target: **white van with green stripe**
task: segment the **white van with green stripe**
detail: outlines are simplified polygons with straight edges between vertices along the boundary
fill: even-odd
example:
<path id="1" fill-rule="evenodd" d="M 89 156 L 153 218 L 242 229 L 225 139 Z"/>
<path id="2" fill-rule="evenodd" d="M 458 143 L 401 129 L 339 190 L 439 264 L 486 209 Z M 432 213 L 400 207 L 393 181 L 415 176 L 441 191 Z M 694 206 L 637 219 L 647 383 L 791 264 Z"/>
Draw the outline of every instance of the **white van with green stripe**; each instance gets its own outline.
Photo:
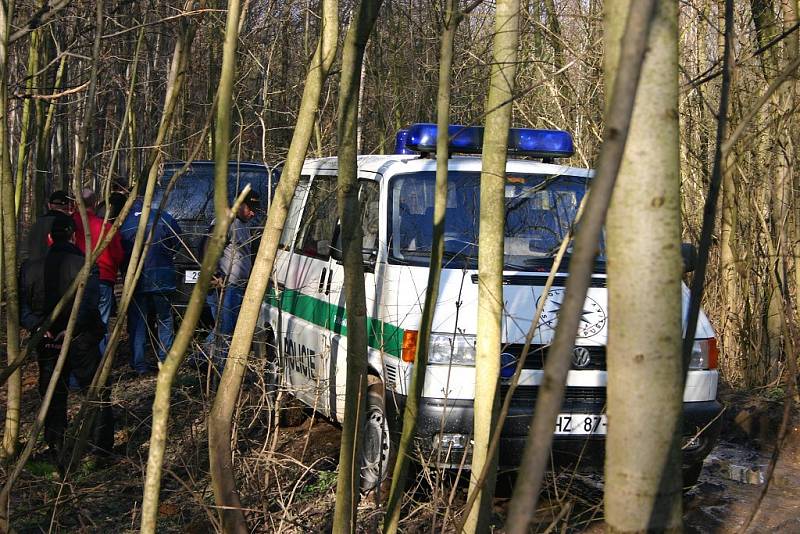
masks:
<path id="1" fill-rule="evenodd" d="M 358 158 L 366 297 L 368 314 L 370 391 L 362 473 L 364 488 L 374 487 L 385 473 L 391 443 L 399 437 L 426 290 L 431 247 L 435 176 L 435 125 L 421 124 L 400 135 L 398 156 L 362 156 Z M 543 288 L 559 245 L 569 233 L 592 176 L 591 170 L 555 165 L 553 159 L 572 155 L 572 140 L 567 132 L 513 129 L 509 148 L 521 158 L 507 161 L 503 340 L 496 353 L 503 363 L 499 390 L 504 396 L 540 299 L 547 299 L 501 436 L 500 465 L 511 469 L 518 464 L 527 436 L 549 343 L 552 339 L 567 276 L 568 258 L 564 261 L 552 287 L 545 295 Z M 277 283 L 264 302 L 262 318 L 269 348 L 278 361 L 283 386 L 298 399 L 333 421 L 343 420 L 347 347 L 347 330 L 343 287 L 344 273 L 337 251 L 338 223 L 336 198 L 337 162 L 335 158 L 307 160 L 282 233 L 274 276 Z M 477 313 L 477 275 L 480 156 L 453 156 L 449 158 L 444 260 L 416 438 L 421 461 L 447 467 L 468 466 L 473 420 L 475 340 Z M 607 425 L 605 417 L 606 381 L 605 349 L 608 323 L 605 266 L 602 247 L 585 305 L 562 410 L 556 424 L 554 448 L 569 453 L 572 449 L 601 450 Z M 702 312 L 696 330 L 695 349 L 684 395 L 685 477 L 695 479 L 718 434 L 716 345 L 713 328 Z M 482 129 L 451 126 L 451 152 L 473 153 L 480 152 Z M 688 304 L 688 289 L 684 288 L 684 301 Z"/>

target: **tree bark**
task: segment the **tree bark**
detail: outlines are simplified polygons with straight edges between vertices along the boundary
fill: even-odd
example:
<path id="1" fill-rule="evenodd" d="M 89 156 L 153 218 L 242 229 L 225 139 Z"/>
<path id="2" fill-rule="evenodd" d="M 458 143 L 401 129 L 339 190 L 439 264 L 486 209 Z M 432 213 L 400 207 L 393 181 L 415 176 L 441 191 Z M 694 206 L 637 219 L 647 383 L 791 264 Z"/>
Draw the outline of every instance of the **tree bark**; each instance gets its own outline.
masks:
<path id="1" fill-rule="evenodd" d="M 605 519 L 608 531 L 622 533 L 679 531 L 682 523 L 681 502 L 680 448 L 683 380 L 681 357 L 682 326 L 680 184 L 678 105 L 678 5 L 676 0 L 658 2 L 648 41 L 649 51 L 644 62 L 630 126 L 629 136 L 607 218 L 609 316 L 607 409 L 608 423 L 605 469 Z M 619 54 L 624 16 L 630 7 L 630 0 L 606 1 L 606 61 L 613 66 Z M 607 90 L 613 86 L 614 66 L 608 72 Z"/>
<path id="2" fill-rule="evenodd" d="M 403 419 L 402 432 L 398 447 L 384 523 L 384 533 L 397 533 L 402 498 L 406 487 L 406 481 L 418 413 L 419 403 L 424 387 L 433 317 L 439 294 L 439 285 L 443 258 L 445 214 L 446 210 L 448 177 L 447 170 L 449 155 L 448 145 L 449 137 L 448 130 L 450 118 L 451 84 L 454 44 L 456 31 L 464 15 L 458 6 L 458 0 L 448 0 L 445 9 L 440 49 L 439 75 L 437 105 L 436 183 L 434 201 L 433 228 L 431 256 L 424 304 L 420 324 L 414 364 Z"/>
<path id="3" fill-rule="evenodd" d="M 496 6 L 493 60 L 487 101 L 480 184 L 480 221 L 479 225 L 477 338 L 476 349 L 472 468 L 469 493 L 477 493 L 476 504 L 468 510 L 465 531 L 472 533 L 489 531 L 496 476 L 497 454 L 488 455 L 493 433 L 501 430 L 494 425 L 499 407 L 497 390 L 500 373 L 499 349 L 502 345 L 503 284 L 505 209 L 505 174 L 519 39 L 519 0 L 498 1 Z M 477 485 L 478 478 L 487 464 L 488 470 L 482 487 Z"/>
<path id="4" fill-rule="evenodd" d="M 333 528 L 333 533 L 356 533 L 356 527 L 359 484 L 361 432 L 365 416 L 367 387 L 367 323 L 362 244 L 361 210 L 358 199 L 357 161 L 358 149 L 358 121 L 363 58 L 367 43 L 378 15 L 382 0 L 362 0 L 353 16 L 343 47 L 342 67 L 338 104 L 339 118 L 337 131 L 338 147 L 338 186 L 337 197 L 342 241 L 347 330 L 347 363 L 344 417 L 340 449 Z"/>
<path id="5" fill-rule="evenodd" d="M 336 55 L 338 32 L 338 0 L 325 0 L 322 5 L 322 27 L 318 44 L 310 64 L 297 121 L 287 159 L 272 201 L 262 238 L 244 296 L 236 326 L 232 338 L 228 358 L 209 417 L 209 449 L 212 480 L 216 503 L 226 510 L 225 515 L 242 515 L 232 466 L 231 435 L 232 418 L 261 306 L 276 255 L 278 242 L 309 144 L 323 86 Z M 223 520 L 240 525 L 245 519 L 224 516 Z"/>
<path id="6" fill-rule="evenodd" d="M 5 292 L 6 312 L 6 348 L 8 365 L 13 365 L 20 355 L 18 278 L 17 273 L 17 225 L 13 178 L 10 157 L 10 151 L 8 115 L 9 110 L 8 99 L 9 65 L 8 44 L 14 8 L 14 0 L 7 2 L 0 2 L 0 199 L 2 215 L 3 280 Z M 15 455 L 18 446 L 21 388 L 21 373 L 15 372 L 9 379 L 7 385 L 7 403 L 4 432 L 0 457 L 8 460 Z M 0 501 L 0 507 L 5 507 L 5 501 Z"/>
<path id="7" fill-rule="evenodd" d="M 650 24 L 657 2 L 640 0 L 632 4 L 627 16 L 614 83 L 606 113 L 606 131 L 588 201 L 575 237 L 574 251 L 570 261 L 570 272 L 554 338 L 548 352 L 544 375 L 506 523 L 508 534 L 522 534 L 527 532 L 529 523 L 536 509 L 542 478 L 549 454 L 556 417 L 561 407 L 566 377 L 570 367 L 570 358 L 592 272 L 603 223 L 621 161 L 626 141 L 642 64 L 647 46 Z"/>
<path id="8" fill-rule="evenodd" d="M 32 152 L 30 144 L 30 134 L 32 122 L 32 108 L 36 101 L 31 97 L 37 89 L 39 49 L 40 36 L 38 32 L 34 32 L 31 37 L 28 50 L 28 59 L 26 71 L 27 79 L 25 87 L 25 97 L 23 104 L 20 122 L 20 130 L 17 151 L 15 187 L 15 199 L 16 215 L 24 227 L 30 224 L 30 212 L 23 209 L 23 189 L 26 179 L 30 156 Z"/>
<path id="9" fill-rule="evenodd" d="M 235 80 L 240 4 L 238 0 L 231 0 L 228 5 L 222 67 L 217 96 L 217 114 L 215 139 L 214 194 L 215 215 L 218 222 L 215 226 L 204 256 L 198 281 L 192 292 L 186 312 L 158 376 L 155 398 L 153 404 L 153 419 L 142 507 L 141 532 L 155 533 L 157 520 L 161 472 L 166 444 L 170 405 L 171 387 L 201 314 L 209 285 L 225 243 L 228 228 L 238 211 L 240 203 L 250 190 L 246 187 L 232 207 L 228 207 L 227 195 L 228 163 L 230 152 L 232 95 Z M 190 28 L 183 28 L 186 41 L 180 49 L 177 43 L 173 60 L 173 67 L 181 72 L 175 75 L 183 78 L 187 60 L 186 55 L 194 33 Z M 137 242 L 149 215 L 144 208 L 137 234 Z M 159 130 L 159 137 L 164 138 L 171 121 L 165 120 Z M 148 189 L 154 186 L 155 165 L 151 165 Z M 165 112 L 174 110 L 175 98 Z"/>

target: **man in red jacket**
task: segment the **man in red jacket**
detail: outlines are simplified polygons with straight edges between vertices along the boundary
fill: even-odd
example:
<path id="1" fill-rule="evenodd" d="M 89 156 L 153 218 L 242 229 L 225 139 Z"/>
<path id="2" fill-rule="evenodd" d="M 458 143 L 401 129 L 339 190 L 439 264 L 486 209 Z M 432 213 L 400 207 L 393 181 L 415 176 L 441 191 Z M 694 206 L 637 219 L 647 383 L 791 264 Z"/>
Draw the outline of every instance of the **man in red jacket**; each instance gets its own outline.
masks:
<path id="1" fill-rule="evenodd" d="M 114 285 L 121 265 L 124 259 L 124 254 L 119 233 L 116 233 L 108 245 L 98 258 L 97 263 L 99 270 L 100 292 L 99 309 L 102 320 L 106 327 L 106 334 L 100 344 L 100 352 L 104 354 L 108 338 L 108 328 L 110 317 L 115 308 Z M 103 239 L 110 232 L 111 224 L 103 224 L 103 219 L 95 215 L 96 197 L 94 191 L 85 187 L 80 193 L 86 207 L 92 250 L 96 247 L 102 235 Z M 73 213 L 76 229 L 76 244 L 83 254 L 87 254 L 83 223 L 78 210 Z"/>

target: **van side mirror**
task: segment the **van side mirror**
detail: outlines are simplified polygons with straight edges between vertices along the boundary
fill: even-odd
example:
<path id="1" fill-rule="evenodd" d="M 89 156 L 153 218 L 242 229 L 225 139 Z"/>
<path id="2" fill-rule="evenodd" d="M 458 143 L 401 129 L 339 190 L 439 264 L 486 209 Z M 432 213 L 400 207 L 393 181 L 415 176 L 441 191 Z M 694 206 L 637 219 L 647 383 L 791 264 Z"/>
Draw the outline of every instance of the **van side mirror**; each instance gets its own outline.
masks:
<path id="1" fill-rule="evenodd" d="M 330 249 L 330 255 L 335 261 L 339 262 L 343 262 L 343 254 L 341 249 L 338 247 L 342 246 L 338 240 L 336 243 L 337 246 L 333 246 L 329 247 Z"/>
<path id="2" fill-rule="evenodd" d="M 681 243 L 681 253 L 683 260 L 683 269 L 684 273 L 689 273 L 694 271 L 696 266 L 697 258 L 697 249 L 693 244 L 689 243 Z"/>
<path id="3" fill-rule="evenodd" d="M 373 249 L 366 248 L 362 248 L 362 257 L 366 272 L 374 272 L 377 258 L 377 250 Z"/>

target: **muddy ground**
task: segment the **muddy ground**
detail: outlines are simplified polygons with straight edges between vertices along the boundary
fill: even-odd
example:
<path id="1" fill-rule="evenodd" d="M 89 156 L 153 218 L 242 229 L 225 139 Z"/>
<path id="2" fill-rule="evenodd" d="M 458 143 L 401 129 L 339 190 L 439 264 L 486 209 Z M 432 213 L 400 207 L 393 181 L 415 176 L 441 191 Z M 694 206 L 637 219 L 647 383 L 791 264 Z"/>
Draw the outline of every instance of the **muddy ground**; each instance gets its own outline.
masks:
<path id="1" fill-rule="evenodd" d="M 11 523 L 18 533 L 61 532 L 138 532 L 143 475 L 146 463 L 155 377 L 135 377 L 122 362 L 113 372 L 113 401 L 117 424 L 113 461 L 102 464 L 88 457 L 62 482 L 51 464 L 30 461 L 16 485 L 11 502 Z M 253 532 L 324 532 L 330 529 L 334 504 L 339 429 L 323 419 L 303 413 L 296 407 L 286 411 L 278 434 L 270 432 L 274 414 L 265 407 L 263 385 L 252 372 L 241 399 L 237 431 L 237 475 L 249 523 Z M 738 532 L 756 505 L 780 420 L 782 400 L 723 392 L 726 405 L 723 439 L 708 459 L 699 484 L 685 495 L 684 504 L 687 531 L 702 533 Z M 175 383 L 159 515 L 159 532 L 205 533 L 217 530 L 212 491 L 209 484 L 205 420 L 210 405 L 207 374 L 186 364 Z M 537 531 L 602 532 L 602 478 L 597 474 L 564 472 L 548 476 L 548 487 L 537 515 Z M 466 496 L 466 485 L 452 476 L 420 470 L 416 490 L 403 511 L 404 532 L 431 532 L 451 530 Z M 797 489 L 800 485 L 800 430 L 794 425 L 769 489 L 752 524 L 751 532 L 800 532 L 800 507 L 797 503 Z M 36 388 L 36 365 L 31 363 L 24 372 L 23 426 L 26 432 L 40 401 Z M 374 498 L 363 500 L 359 513 L 361 532 L 376 531 L 382 513 Z M 499 488 L 495 506 L 495 528 L 501 533 L 508 502 L 508 488 Z M 77 410 L 79 397 L 72 394 L 72 414 Z"/>

